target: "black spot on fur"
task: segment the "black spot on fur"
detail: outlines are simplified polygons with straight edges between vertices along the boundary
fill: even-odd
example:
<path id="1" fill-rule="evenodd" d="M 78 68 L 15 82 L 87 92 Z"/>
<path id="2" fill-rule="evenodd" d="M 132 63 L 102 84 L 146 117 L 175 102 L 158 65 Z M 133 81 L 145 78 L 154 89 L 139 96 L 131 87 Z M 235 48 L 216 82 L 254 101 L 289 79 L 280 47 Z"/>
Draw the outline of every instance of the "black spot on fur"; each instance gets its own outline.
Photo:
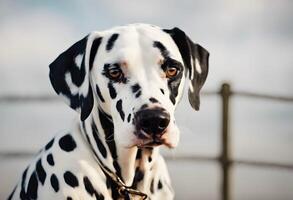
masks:
<path id="1" fill-rule="evenodd" d="M 142 155 L 142 151 L 143 150 L 139 149 L 138 148 L 136 156 L 136 160 L 137 160 L 141 159 Z"/>
<path id="2" fill-rule="evenodd" d="M 89 116 L 92 110 L 93 106 L 93 95 L 92 88 L 90 87 L 88 87 L 88 92 L 86 97 L 85 97 L 82 95 L 81 94 L 79 98 L 80 100 L 80 104 L 81 110 L 80 119 L 83 121 Z"/>
<path id="3" fill-rule="evenodd" d="M 73 187 L 73 188 L 78 186 L 79 184 L 77 177 L 71 172 L 70 171 L 66 171 L 63 176 L 66 183 L 67 184 L 72 187 Z"/>
<path id="4" fill-rule="evenodd" d="M 121 176 L 121 169 L 118 163 L 117 158 L 117 153 L 116 146 L 114 138 L 114 127 L 112 119 L 112 117 L 108 115 L 99 109 L 99 116 L 102 128 L 103 128 L 105 134 L 106 140 L 106 142 L 109 148 L 111 155 L 113 159 L 113 164 L 116 171 L 116 173 L 120 178 Z"/>
<path id="5" fill-rule="evenodd" d="M 108 176 L 106 176 L 106 184 L 108 189 L 112 191 L 111 192 L 112 199 L 119 199 L 120 195 L 118 192 L 117 188 L 117 184 Z"/>
<path id="6" fill-rule="evenodd" d="M 67 199 L 65 200 L 73 200 L 72 197 L 67 197 Z"/>
<path id="7" fill-rule="evenodd" d="M 151 180 L 150 188 L 150 192 L 153 193 L 154 193 L 154 179 Z"/>
<path id="8" fill-rule="evenodd" d="M 51 148 L 54 142 L 54 138 L 52 139 L 51 140 L 45 147 L 45 150 L 47 150 Z"/>
<path id="9" fill-rule="evenodd" d="M 51 185 L 55 192 L 58 192 L 59 190 L 59 182 L 57 176 L 54 174 L 52 174 L 50 179 Z"/>
<path id="10" fill-rule="evenodd" d="M 94 188 L 92 184 L 88 178 L 88 177 L 85 176 L 83 179 L 84 185 L 86 190 L 90 195 L 91 196 L 95 195 L 96 200 L 103 200 L 104 198 L 104 196 L 103 195 L 98 193 Z"/>
<path id="11" fill-rule="evenodd" d="M 96 87 L 96 91 L 98 96 L 101 101 L 101 102 L 105 102 L 105 101 L 98 86 L 97 84 Z"/>
<path id="12" fill-rule="evenodd" d="M 169 97 L 173 105 L 177 104 L 176 103 L 176 101 L 175 96 L 170 94 L 170 97 Z"/>
<path id="13" fill-rule="evenodd" d="M 149 163 L 150 162 L 152 162 L 152 157 L 150 155 L 148 158 Z"/>
<path id="14" fill-rule="evenodd" d="M 108 190 L 111 186 L 111 181 L 109 177 L 107 175 L 106 180 L 106 184 Z"/>
<path id="15" fill-rule="evenodd" d="M 164 96 L 165 93 L 163 89 L 160 89 L 161 92 Z"/>
<path id="16" fill-rule="evenodd" d="M 143 104 L 140 109 L 143 110 L 147 108 L 149 106 L 147 104 Z"/>
<path id="17" fill-rule="evenodd" d="M 41 159 L 39 159 L 36 165 L 36 172 L 38 176 L 39 180 L 42 184 L 43 186 L 46 178 L 46 174 L 47 176 L 46 172 L 43 167 L 41 161 Z"/>
<path id="18" fill-rule="evenodd" d="M 117 39 L 119 35 L 119 34 L 116 33 L 112 35 L 109 39 L 106 46 L 106 50 L 109 51 L 113 48 L 114 44 Z"/>
<path id="19" fill-rule="evenodd" d="M 138 91 L 135 95 L 136 99 L 137 98 L 141 96 L 141 91 L 142 90 Z"/>
<path id="20" fill-rule="evenodd" d="M 98 130 L 94 122 L 94 120 L 91 125 L 92 129 L 92 133 L 96 143 L 96 145 L 100 152 L 103 157 L 106 158 L 107 156 L 107 151 L 104 145 L 100 139 Z"/>
<path id="21" fill-rule="evenodd" d="M 116 171 L 116 174 L 120 177 L 121 177 L 122 180 L 121 173 L 121 168 L 116 158 L 113 162 L 113 165 Z"/>
<path id="22" fill-rule="evenodd" d="M 140 86 L 137 82 L 135 85 L 131 86 L 132 91 L 134 94 L 139 90 L 142 88 Z"/>
<path id="23" fill-rule="evenodd" d="M 144 175 L 143 171 L 142 171 L 137 167 L 135 171 L 135 174 L 132 185 L 133 188 L 137 188 L 137 184 L 141 181 L 143 180 Z"/>
<path id="24" fill-rule="evenodd" d="M 38 186 L 38 182 L 35 170 L 31 175 L 31 176 L 28 183 L 27 190 L 27 195 L 29 198 L 30 199 L 37 199 Z"/>
<path id="25" fill-rule="evenodd" d="M 161 182 L 161 180 L 159 180 L 158 184 L 158 188 L 159 190 L 163 188 L 163 186 Z"/>
<path id="26" fill-rule="evenodd" d="M 69 100 L 70 98 L 70 107 L 74 109 L 76 109 L 80 108 L 80 97 L 77 93 L 76 95 L 73 95 L 69 96 L 71 95 L 66 96 Z"/>
<path id="27" fill-rule="evenodd" d="M 87 133 L 87 131 L 86 126 L 84 120 L 82 123 L 82 128 L 85 134 L 87 140 L 90 145 L 91 143 L 89 137 Z"/>
<path id="28" fill-rule="evenodd" d="M 122 120 L 123 122 L 125 117 L 125 116 L 122 106 L 122 100 L 120 100 L 122 99 L 118 100 L 116 104 L 116 108 L 119 113 Z"/>
<path id="29" fill-rule="evenodd" d="M 117 95 L 115 88 L 114 88 L 112 83 L 110 81 L 108 84 L 109 94 L 110 92 L 110 97 L 113 99 L 115 99 Z"/>
<path id="30" fill-rule="evenodd" d="M 97 38 L 93 41 L 90 53 L 89 64 L 90 71 L 92 69 L 93 65 L 94 59 L 97 53 L 97 51 L 101 43 L 102 39 L 101 37 L 99 38 Z"/>
<path id="31" fill-rule="evenodd" d="M 47 155 L 47 161 L 49 165 L 54 166 L 55 162 L 54 163 L 53 155 L 51 153 Z"/>
<path id="32" fill-rule="evenodd" d="M 21 184 L 20 198 L 23 200 L 26 200 L 27 198 L 27 196 L 25 190 L 25 183 L 27 174 L 28 168 L 26 168 L 22 175 Z"/>
<path id="33" fill-rule="evenodd" d="M 153 44 L 153 46 L 159 49 L 163 57 L 165 58 L 169 56 L 169 52 L 166 48 L 161 42 L 157 41 L 156 40 Z"/>
<path id="34" fill-rule="evenodd" d="M 137 99 L 141 94 L 141 88 L 139 84 L 137 83 L 132 86 L 131 87 L 132 92 L 135 96 Z"/>
<path id="35" fill-rule="evenodd" d="M 92 197 L 95 192 L 95 190 L 92 184 L 88 178 L 88 177 L 85 176 L 83 179 L 84 185 L 87 192 L 88 192 Z"/>
<path id="36" fill-rule="evenodd" d="M 76 148 L 76 144 L 73 138 L 70 134 L 68 134 L 66 135 L 61 138 L 60 137 L 59 144 L 60 148 L 65 151 L 68 152 L 72 151 Z"/>
<path id="37" fill-rule="evenodd" d="M 148 99 L 150 100 L 150 102 L 154 103 L 158 103 L 160 102 L 156 99 L 152 97 Z"/>
<path id="38" fill-rule="evenodd" d="M 127 122 L 129 123 L 131 119 L 131 114 L 129 114 L 127 118 Z"/>

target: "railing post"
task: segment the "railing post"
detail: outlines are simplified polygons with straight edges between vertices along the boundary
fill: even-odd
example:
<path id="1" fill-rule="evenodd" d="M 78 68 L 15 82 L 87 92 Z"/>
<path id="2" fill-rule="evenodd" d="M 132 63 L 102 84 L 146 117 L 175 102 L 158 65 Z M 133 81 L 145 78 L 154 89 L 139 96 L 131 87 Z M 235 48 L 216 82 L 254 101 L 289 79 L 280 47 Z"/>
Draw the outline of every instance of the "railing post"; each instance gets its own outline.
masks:
<path id="1" fill-rule="evenodd" d="M 230 191 L 231 187 L 230 182 L 230 166 L 231 162 L 230 145 L 229 124 L 229 103 L 231 92 L 230 85 L 226 83 L 223 83 L 221 87 L 220 93 L 222 101 L 222 125 L 221 146 L 221 151 L 220 160 L 222 171 L 222 176 L 221 191 L 222 193 L 221 200 L 231 200 Z"/>

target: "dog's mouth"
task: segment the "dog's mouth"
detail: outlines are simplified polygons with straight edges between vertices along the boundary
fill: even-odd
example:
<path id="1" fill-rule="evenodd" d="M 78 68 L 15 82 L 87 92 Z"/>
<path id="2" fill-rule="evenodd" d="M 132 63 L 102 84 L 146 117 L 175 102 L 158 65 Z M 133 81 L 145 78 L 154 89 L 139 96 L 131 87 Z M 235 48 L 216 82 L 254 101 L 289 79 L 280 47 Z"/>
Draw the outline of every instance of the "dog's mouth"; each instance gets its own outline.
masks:
<path id="1" fill-rule="evenodd" d="M 140 148 L 149 147 L 161 146 L 160 145 L 164 144 L 164 141 L 162 140 L 155 139 L 157 140 L 152 140 L 136 145 Z"/>
<path id="2" fill-rule="evenodd" d="M 139 143 L 136 145 L 138 148 L 147 148 L 160 146 L 164 143 L 161 141 L 151 141 L 144 143 L 145 142 Z"/>
<path id="3" fill-rule="evenodd" d="M 147 134 L 143 132 L 145 131 L 138 131 L 140 132 L 136 133 L 137 137 L 137 140 L 135 146 L 137 146 L 139 148 L 155 147 L 158 146 L 165 145 L 169 147 L 170 146 L 166 139 L 162 137 L 164 133 L 157 135 L 159 134 Z"/>

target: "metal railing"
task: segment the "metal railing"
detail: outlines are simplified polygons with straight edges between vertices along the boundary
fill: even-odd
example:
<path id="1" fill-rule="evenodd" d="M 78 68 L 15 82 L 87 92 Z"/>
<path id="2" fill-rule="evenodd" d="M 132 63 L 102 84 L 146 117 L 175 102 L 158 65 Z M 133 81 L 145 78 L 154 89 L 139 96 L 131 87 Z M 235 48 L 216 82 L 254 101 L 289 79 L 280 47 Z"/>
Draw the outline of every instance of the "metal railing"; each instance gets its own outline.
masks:
<path id="1" fill-rule="evenodd" d="M 293 97 L 287 97 L 270 95 L 266 95 L 248 92 L 238 92 L 232 91 L 230 85 L 224 82 L 221 87 L 219 94 L 221 96 L 222 104 L 222 119 L 221 117 L 222 122 L 221 145 L 221 151 L 219 156 L 217 160 L 221 166 L 222 170 L 221 183 L 221 200 L 231 200 L 231 166 L 234 164 L 241 164 L 253 166 L 266 167 L 273 167 L 286 169 L 293 170 L 293 164 L 287 164 L 272 162 L 268 162 L 248 160 L 233 160 L 231 156 L 230 125 L 230 100 L 231 96 L 235 95 L 244 97 L 253 98 L 267 99 L 281 101 L 293 102 Z"/>
<path id="2" fill-rule="evenodd" d="M 230 100 L 232 96 L 237 96 L 249 98 L 254 98 L 284 102 L 293 102 L 293 97 L 289 97 L 272 95 L 261 94 L 249 92 L 233 91 L 230 85 L 224 82 L 218 92 L 204 92 L 203 95 L 219 95 L 221 98 L 221 150 L 218 156 L 192 156 L 178 156 L 166 157 L 166 159 L 187 160 L 197 161 L 216 162 L 220 165 L 221 169 L 221 200 L 231 200 L 231 169 L 232 165 L 246 165 L 260 167 L 266 167 L 290 170 L 293 171 L 293 163 L 291 164 L 272 162 L 252 160 L 244 159 L 246 160 L 237 159 L 233 159 L 231 155 L 230 126 Z M 44 102 L 61 101 L 56 97 L 48 95 L 38 96 L 18 96 L 9 95 L 5 96 L 0 96 L 0 103 L 35 102 Z M 33 155 L 33 152 L 0 152 L 0 158 L 10 158 L 29 157 Z"/>

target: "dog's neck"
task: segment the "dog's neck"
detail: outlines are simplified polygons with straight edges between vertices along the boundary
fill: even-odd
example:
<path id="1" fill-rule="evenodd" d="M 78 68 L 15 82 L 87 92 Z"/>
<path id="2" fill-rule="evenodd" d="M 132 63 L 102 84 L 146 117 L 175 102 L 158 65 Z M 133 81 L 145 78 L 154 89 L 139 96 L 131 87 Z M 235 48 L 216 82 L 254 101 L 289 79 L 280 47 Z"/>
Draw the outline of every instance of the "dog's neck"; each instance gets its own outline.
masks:
<path id="1" fill-rule="evenodd" d="M 138 184 L 143 184 L 144 181 L 150 181 L 145 179 L 145 172 L 149 172 L 158 157 L 159 151 L 158 147 L 154 148 L 148 148 L 138 149 L 137 147 L 127 148 L 119 148 L 116 144 L 115 140 L 114 127 L 112 117 L 107 114 L 98 108 L 85 121 L 81 123 L 82 134 L 84 135 L 92 150 L 99 162 L 109 169 L 118 176 L 128 186 L 132 186 L 133 188 L 137 188 Z"/>

